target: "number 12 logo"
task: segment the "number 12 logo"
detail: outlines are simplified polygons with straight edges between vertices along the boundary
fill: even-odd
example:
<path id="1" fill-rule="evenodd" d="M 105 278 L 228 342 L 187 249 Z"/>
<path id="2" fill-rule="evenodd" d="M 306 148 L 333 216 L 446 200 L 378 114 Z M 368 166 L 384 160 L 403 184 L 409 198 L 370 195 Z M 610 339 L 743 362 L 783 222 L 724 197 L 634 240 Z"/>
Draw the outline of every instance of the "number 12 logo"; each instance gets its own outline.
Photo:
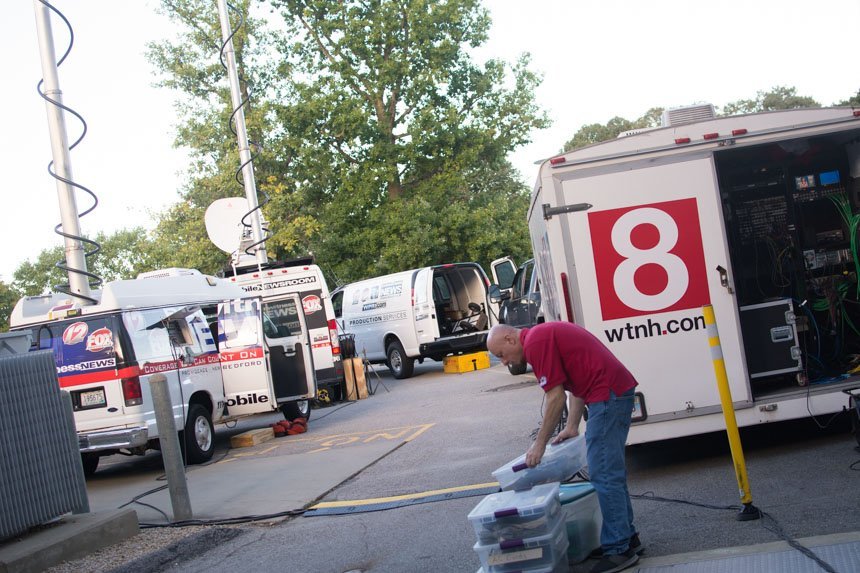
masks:
<path id="1" fill-rule="evenodd" d="M 710 302 L 696 199 L 687 199 L 588 213 L 602 315 L 604 320 L 609 320 L 700 307 Z"/>

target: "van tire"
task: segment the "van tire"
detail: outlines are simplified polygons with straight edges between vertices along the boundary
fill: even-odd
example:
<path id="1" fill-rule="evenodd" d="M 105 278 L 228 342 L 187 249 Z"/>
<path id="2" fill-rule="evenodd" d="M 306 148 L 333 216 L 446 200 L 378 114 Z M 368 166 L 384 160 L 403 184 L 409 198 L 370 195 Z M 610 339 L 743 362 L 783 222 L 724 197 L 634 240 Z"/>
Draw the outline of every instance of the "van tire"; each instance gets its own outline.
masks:
<path id="1" fill-rule="evenodd" d="M 292 421 L 298 418 L 310 419 L 311 411 L 310 400 L 298 400 L 300 401 L 286 402 L 281 404 L 280 408 L 285 420 Z"/>
<path id="2" fill-rule="evenodd" d="M 517 364 L 511 363 L 508 365 L 508 369 L 511 375 L 521 375 L 526 373 L 527 369 L 527 365 L 524 363 Z"/>
<path id="3" fill-rule="evenodd" d="M 98 466 L 100 456 L 96 453 L 82 453 L 81 455 L 83 470 L 85 477 L 90 477 L 94 475 Z"/>
<path id="4" fill-rule="evenodd" d="M 396 379 L 404 379 L 412 376 L 414 367 L 414 359 L 407 356 L 400 342 L 394 339 L 388 346 L 386 350 L 387 362 L 388 367 Z"/>
<path id="5" fill-rule="evenodd" d="M 214 428 L 209 411 L 203 406 L 199 404 L 191 404 L 188 413 L 184 430 L 180 438 L 180 443 L 183 447 L 186 459 L 188 464 L 198 464 L 210 461 L 214 453 Z"/>

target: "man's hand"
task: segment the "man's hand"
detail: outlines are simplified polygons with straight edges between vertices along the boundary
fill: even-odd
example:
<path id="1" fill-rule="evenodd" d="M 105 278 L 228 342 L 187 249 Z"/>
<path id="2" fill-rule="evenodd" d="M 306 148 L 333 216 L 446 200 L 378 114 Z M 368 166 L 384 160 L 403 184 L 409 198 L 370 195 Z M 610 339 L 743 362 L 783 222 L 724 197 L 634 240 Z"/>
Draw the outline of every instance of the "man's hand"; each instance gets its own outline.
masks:
<path id="1" fill-rule="evenodd" d="M 571 439 L 577 437 L 579 433 L 578 429 L 576 429 L 565 427 L 556 437 L 552 442 L 553 445 L 558 444 L 566 440 Z"/>
<path id="2" fill-rule="evenodd" d="M 530 468 L 538 465 L 542 458 L 545 451 L 545 445 L 541 445 L 535 441 L 529 449 L 526 454 L 526 463 Z"/>

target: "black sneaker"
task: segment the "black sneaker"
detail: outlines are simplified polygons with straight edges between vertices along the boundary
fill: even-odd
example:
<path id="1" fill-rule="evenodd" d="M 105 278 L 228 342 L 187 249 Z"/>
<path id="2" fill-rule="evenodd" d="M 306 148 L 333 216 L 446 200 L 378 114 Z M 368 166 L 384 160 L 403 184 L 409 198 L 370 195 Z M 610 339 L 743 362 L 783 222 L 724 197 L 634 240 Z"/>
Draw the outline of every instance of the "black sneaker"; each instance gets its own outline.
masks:
<path id="1" fill-rule="evenodd" d="M 632 551 L 638 555 L 640 555 L 645 552 L 645 548 L 640 541 L 638 532 L 632 535 L 629 541 L 629 545 L 628 549 Z"/>
<path id="2" fill-rule="evenodd" d="M 604 555 L 590 567 L 589 573 L 613 573 L 624 570 L 638 562 L 639 556 L 634 550 L 629 549 L 623 553 L 614 555 Z"/>
<path id="3" fill-rule="evenodd" d="M 633 534 L 629 540 L 629 544 L 628 549 L 634 551 L 638 556 L 645 552 L 645 548 L 640 541 L 638 532 Z M 600 559 L 603 555 L 603 551 L 601 547 L 598 547 L 591 552 L 588 557 L 590 559 Z"/>

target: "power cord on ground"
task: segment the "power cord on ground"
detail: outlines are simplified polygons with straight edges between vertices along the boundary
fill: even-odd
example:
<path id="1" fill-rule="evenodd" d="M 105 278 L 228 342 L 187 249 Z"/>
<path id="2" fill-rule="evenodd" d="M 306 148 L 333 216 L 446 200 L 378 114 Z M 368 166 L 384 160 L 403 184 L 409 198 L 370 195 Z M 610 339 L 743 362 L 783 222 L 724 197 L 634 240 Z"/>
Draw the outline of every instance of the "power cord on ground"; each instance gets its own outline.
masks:
<path id="1" fill-rule="evenodd" d="M 800 552 L 812 560 L 828 573 L 837 573 L 830 565 L 819 557 L 811 550 L 803 546 L 785 532 L 785 531 L 774 517 L 768 513 L 762 510 L 761 514 L 765 519 L 762 523 L 765 528 L 774 533 L 796 550 Z M 671 498 L 667 498 L 654 495 L 650 491 L 643 494 L 631 494 L 630 498 L 637 499 L 674 503 L 694 506 L 709 509 L 738 511 L 742 509 L 739 505 L 728 505 L 722 506 Z M 767 525 L 768 522 L 772 524 L 772 528 Z"/>

